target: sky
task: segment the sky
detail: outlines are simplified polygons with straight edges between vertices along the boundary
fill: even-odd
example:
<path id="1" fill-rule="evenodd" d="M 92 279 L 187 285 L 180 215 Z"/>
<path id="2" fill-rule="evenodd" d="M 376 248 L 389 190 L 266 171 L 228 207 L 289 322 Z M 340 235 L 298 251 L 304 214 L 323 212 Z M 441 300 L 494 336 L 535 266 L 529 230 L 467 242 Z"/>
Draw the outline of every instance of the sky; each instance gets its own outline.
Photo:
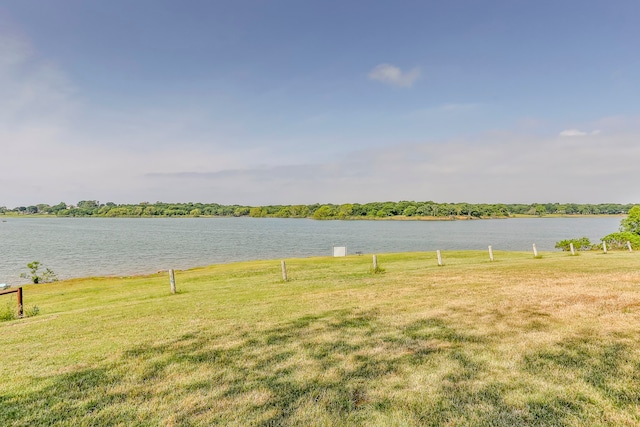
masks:
<path id="1" fill-rule="evenodd" d="M 372 202 L 402 200 L 483 203 L 640 203 L 638 176 L 640 160 L 640 2 L 634 0 L 351 1 L 347 0 L 108 0 L 0 0 L 0 206 L 10 207 L 87 200 L 121 203 L 192 202 L 251 205 Z"/>

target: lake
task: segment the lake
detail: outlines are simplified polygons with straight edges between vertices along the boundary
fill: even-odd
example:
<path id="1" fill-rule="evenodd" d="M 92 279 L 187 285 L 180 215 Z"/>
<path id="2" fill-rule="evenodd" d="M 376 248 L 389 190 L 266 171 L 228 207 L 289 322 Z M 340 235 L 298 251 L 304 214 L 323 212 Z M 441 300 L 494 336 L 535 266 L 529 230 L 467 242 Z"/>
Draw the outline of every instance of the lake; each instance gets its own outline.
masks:
<path id="1" fill-rule="evenodd" d="M 29 262 L 36 260 L 55 271 L 60 278 L 115 275 L 130 275 L 246 260 L 287 258 L 332 255 L 332 246 L 346 246 L 349 254 L 360 252 L 367 254 L 373 253 L 470 249 L 481 250 L 492 244 L 494 250 L 530 251 L 534 242 L 540 251 L 554 250 L 555 241 L 586 236 L 594 243 L 607 234 L 618 230 L 621 217 L 533 218 L 457 221 L 319 221 L 303 219 L 249 218 L 23 218 L 8 217 L 0 221 L 0 283 L 17 284 L 25 282 L 19 276 Z"/>

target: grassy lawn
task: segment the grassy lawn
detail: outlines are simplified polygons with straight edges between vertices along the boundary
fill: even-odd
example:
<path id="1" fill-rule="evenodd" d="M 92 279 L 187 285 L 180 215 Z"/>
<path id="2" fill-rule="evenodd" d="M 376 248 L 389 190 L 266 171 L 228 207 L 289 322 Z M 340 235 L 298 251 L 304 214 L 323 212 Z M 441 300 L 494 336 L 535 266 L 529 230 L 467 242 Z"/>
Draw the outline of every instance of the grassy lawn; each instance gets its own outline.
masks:
<path id="1" fill-rule="evenodd" d="M 539 426 L 640 425 L 640 253 L 542 253 L 542 259 L 533 259 L 531 253 L 495 252 L 495 262 L 489 262 L 487 252 L 443 252 L 444 267 L 438 267 L 434 253 L 380 254 L 377 263 L 387 271 L 381 274 L 370 274 L 371 257 L 287 259 L 289 282 L 282 282 L 279 260 L 228 264 L 175 272 L 179 293 L 170 295 L 167 273 L 143 277 L 91 278 L 24 287 L 25 305 L 40 307 L 39 316 L 0 322 L 0 426 L 68 425 L 229 425 L 496 426 L 531 425 Z M 15 304 L 15 294 L 0 297 L 0 305 Z"/>

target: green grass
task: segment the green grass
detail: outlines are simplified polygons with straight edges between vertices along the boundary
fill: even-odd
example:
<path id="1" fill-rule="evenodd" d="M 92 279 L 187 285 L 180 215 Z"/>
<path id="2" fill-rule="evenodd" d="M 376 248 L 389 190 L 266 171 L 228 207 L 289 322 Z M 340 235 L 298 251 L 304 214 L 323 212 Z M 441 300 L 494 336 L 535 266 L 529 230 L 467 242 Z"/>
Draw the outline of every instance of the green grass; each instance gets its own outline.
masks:
<path id="1" fill-rule="evenodd" d="M 176 272 L 178 294 L 170 294 L 168 274 L 117 278 L 90 278 L 24 287 L 25 306 L 39 306 L 38 316 L 0 322 L 0 426 L 58 425 L 71 426 L 93 425 L 304 425 L 421 426 L 426 425 L 531 426 L 640 425 L 640 254 L 633 252 L 583 253 L 577 258 L 561 252 L 545 252 L 542 259 L 533 259 L 530 252 L 494 252 L 495 261 L 490 263 L 487 252 L 442 252 L 446 264 L 439 268 L 433 253 L 381 254 L 377 259 L 385 274 L 371 274 L 371 257 L 287 259 L 288 282 L 282 282 L 279 260 L 220 265 Z M 0 305 L 15 303 L 2 295 Z"/>

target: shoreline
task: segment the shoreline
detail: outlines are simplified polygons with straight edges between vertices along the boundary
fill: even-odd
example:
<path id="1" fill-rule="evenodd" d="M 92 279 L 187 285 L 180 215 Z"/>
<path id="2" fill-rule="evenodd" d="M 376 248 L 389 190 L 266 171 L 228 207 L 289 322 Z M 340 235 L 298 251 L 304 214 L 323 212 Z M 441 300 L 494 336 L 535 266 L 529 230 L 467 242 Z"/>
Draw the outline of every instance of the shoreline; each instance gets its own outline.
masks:
<path id="1" fill-rule="evenodd" d="M 508 216 L 479 216 L 481 217 L 463 215 L 441 216 L 408 216 L 400 215 L 384 217 L 362 216 L 353 216 L 341 218 L 334 217 L 330 218 L 317 219 L 312 217 L 283 217 L 273 216 L 253 217 L 248 215 L 238 216 L 192 215 L 170 216 L 151 215 L 131 216 L 94 216 L 90 215 L 82 216 L 59 216 L 47 214 L 5 214 L 0 217 L 0 222 L 5 222 L 9 219 L 21 218 L 26 219 L 44 218 L 51 219 L 58 218 L 62 219 L 67 218 L 93 218 L 116 219 L 120 218 L 135 219 L 152 219 L 156 218 L 160 219 L 201 218 L 239 218 L 262 219 L 307 219 L 317 221 L 462 221 L 485 220 L 497 220 L 531 218 L 538 218 L 542 219 L 547 218 L 603 218 L 614 217 L 625 218 L 627 214 L 622 213 L 620 214 L 547 214 L 543 215 L 515 214 Z"/>
<path id="2" fill-rule="evenodd" d="M 57 283 L 63 283 L 92 280 L 109 280 L 118 279 L 123 280 L 152 278 L 166 275 L 169 281 L 169 269 L 145 272 L 135 272 L 127 274 L 108 274 L 65 277 L 53 282 L 32 283 L 28 282 L 16 284 L 10 284 L 7 288 L 15 288 L 25 286 L 39 286 Z M 283 258 L 263 258 L 257 259 L 241 260 L 200 265 L 173 269 L 177 273 L 184 273 L 199 270 L 209 270 L 222 267 L 230 267 L 245 264 L 270 264 L 276 270 L 280 268 L 280 262 Z M 292 257 L 283 259 L 288 263 L 298 261 L 307 262 L 312 260 L 327 261 L 335 258 L 346 259 L 370 259 L 373 253 L 355 253 L 340 257 L 335 257 L 331 255 L 314 255 L 306 257 Z M 425 255 L 425 259 L 430 259 L 434 251 L 407 251 L 405 252 L 376 252 L 374 255 L 393 258 L 405 256 Z M 488 250 L 472 249 L 452 249 L 440 251 L 443 255 L 458 254 L 473 255 L 488 254 Z M 530 255 L 534 258 L 531 251 L 525 250 L 493 250 L 495 254 Z M 551 256 L 558 256 L 568 251 L 556 250 L 544 250 L 538 251 L 540 258 L 544 255 Z M 578 251 L 578 252 L 593 253 L 599 251 Z M 624 251 L 609 251 L 613 252 L 626 252 Z"/>
<path id="3" fill-rule="evenodd" d="M 238 219 L 201 220 L 182 218 L 160 221 L 127 219 L 119 221 L 70 219 L 57 221 L 52 219 L 25 221 L 7 219 L 8 223 L 0 223 L 0 231 L 6 246 L 12 248 L 11 254 L 0 262 L 0 283 L 27 283 L 17 277 L 27 271 L 26 265 L 35 260 L 50 268 L 62 279 L 90 277 L 122 277 L 148 275 L 173 268 L 179 270 L 238 262 L 296 258 L 331 255 L 333 246 L 348 246 L 348 254 L 367 253 L 400 253 L 416 251 L 455 250 L 481 250 L 492 244 L 494 250 L 529 251 L 534 242 L 540 251 L 555 251 L 554 246 L 558 241 L 585 236 L 595 242 L 619 227 L 619 217 L 599 216 L 573 216 L 568 219 L 530 220 L 516 221 L 479 221 L 435 218 L 413 217 L 392 217 L 370 221 L 348 222 L 340 219 L 332 222 L 276 220 L 251 221 Z"/>

